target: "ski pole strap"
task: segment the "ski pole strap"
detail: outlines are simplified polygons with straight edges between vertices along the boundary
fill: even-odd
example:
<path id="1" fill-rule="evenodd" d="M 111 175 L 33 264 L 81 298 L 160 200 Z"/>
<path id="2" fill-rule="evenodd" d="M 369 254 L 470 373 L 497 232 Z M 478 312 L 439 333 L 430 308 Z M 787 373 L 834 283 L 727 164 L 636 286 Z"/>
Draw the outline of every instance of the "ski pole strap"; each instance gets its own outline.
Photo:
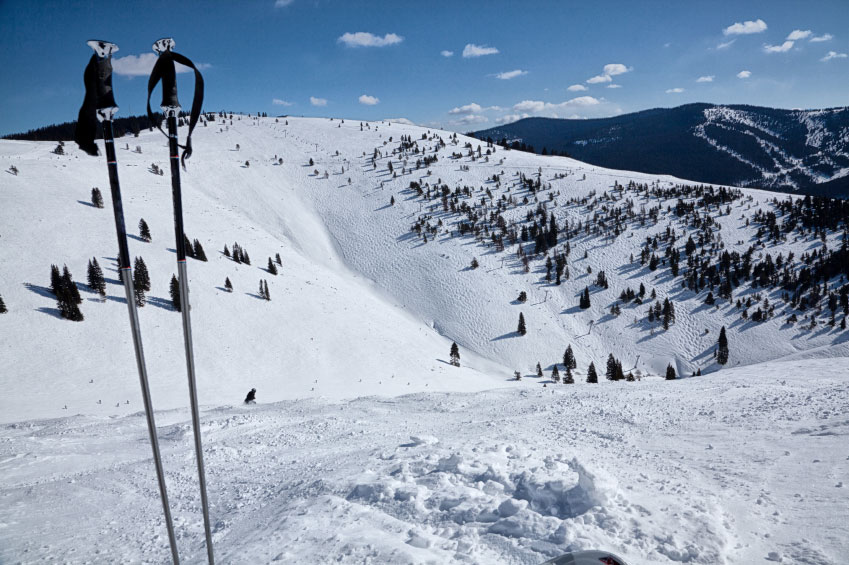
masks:
<path id="1" fill-rule="evenodd" d="M 93 54 L 84 72 L 85 96 L 79 112 L 74 139 L 81 149 L 90 155 L 95 156 L 99 154 L 95 140 L 98 117 L 111 120 L 118 108 L 114 98 L 112 86 L 112 76 L 111 53 L 104 57 Z"/>
<path id="2" fill-rule="evenodd" d="M 154 67 L 148 83 L 147 113 L 151 122 L 155 122 L 150 104 L 150 98 L 155 87 L 161 80 L 163 96 L 162 107 L 179 107 L 177 96 L 176 74 L 175 63 L 179 63 L 194 70 L 195 77 L 195 89 L 189 123 L 189 131 L 185 145 L 177 145 L 184 150 L 181 159 L 181 164 L 185 170 L 185 160 L 191 156 L 192 152 L 191 135 L 199 119 L 204 95 L 204 82 L 201 73 L 190 59 L 178 53 L 168 50 L 161 53 Z M 163 134 L 167 136 L 160 122 L 158 127 Z"/>

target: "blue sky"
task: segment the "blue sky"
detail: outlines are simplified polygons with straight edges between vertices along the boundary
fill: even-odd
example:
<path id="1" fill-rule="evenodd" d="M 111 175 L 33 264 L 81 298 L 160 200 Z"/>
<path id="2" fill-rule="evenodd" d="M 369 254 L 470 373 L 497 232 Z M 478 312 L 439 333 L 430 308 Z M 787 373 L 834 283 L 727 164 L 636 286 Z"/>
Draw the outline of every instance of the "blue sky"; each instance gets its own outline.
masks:
<path id="1" fill-rule="evenodd" d="M 4 134 L 74 119 L 83 96 L 82 73 L 91 52 L 84 42 L 92 37 L 117 42 L 115 90 L 122 116 L 143 113 L 152 42 L 162 36 L 174 36 L 179 51 L 202 65 L 206 83 L 205 109 L 362 119 L 407 118 L 417 123 L 464 131 L 486 128 L 527 115 L 586 118 L 608 116 L 656 107 L 670 107 L 692 102 L 739 103 L 787 108 L 817 108 L 849 105 L 849 6 L 845 0 L 825 1 L 607 2 L 525 1 L 455 2 L 443 1 L 271 0 L 240 2 L 63 2 L 0 0 L 1 63 L 6 72 L 0 85 L 0 133 Z M 180 75 L 181 100 L 188 105 L 192 86 L 191 74 Z"/>

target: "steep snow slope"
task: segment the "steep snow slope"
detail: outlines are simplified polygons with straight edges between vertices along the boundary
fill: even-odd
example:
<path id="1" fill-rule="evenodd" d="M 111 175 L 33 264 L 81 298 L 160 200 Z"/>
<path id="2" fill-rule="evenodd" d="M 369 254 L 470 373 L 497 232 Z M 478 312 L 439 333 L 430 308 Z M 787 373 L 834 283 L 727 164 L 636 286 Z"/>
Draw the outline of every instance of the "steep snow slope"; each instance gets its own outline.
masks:
<path id="1" fill-rule="evenodd" d="M 824 325 L 812 332 L 784 323 L 783 306 L 772 320 L 758 324 L 741 320 L 737 309 L 724 302 L 717 310 L 703 305 L 704 295 L 687 291 L 664 268 L 654 272 L 628 260 L 646 239 L 670 226 L 686 236 L 688 229 L 665 216 L 654 225 L 633 225 L 615 240 L 584 235 L 571 239 L 570 277 L 560 287 L 544 282 L 542 261 L 534 260 L 526 275 L 511 246 L 501 253 L 469 236 L 455 238 L 457 215 L 443 213 L 439 200 L 424 201 L 409 189 L 410 181 L 472 188 L 472 203 L 491 193 L 522 199 L 528 193 L 517 185 L 516 174 L 537 175 L 554 187 L 539 194 L 561 225 L 598 212 L 566 199 L 610 192 L 615 183 L 642 182 L 671 187 L 678 179 L 592 167 L 573 160 L 498 150 L 488 161 L 450 158 L 472 139 L 459 136 L 455 146 L 446 133 L 392 122 L 368 123 L 323 119 L 238 117 L 197 129 L 194 154 L 183 177 L 187 235 L 201 240 L 211 261 L 189 263 L 201 397 L 203 404 L 231 403 L 256 386 L 263 401 L 308 396 L 347 397 L 429 390 L 474 390 L 504 385 L 514 369 L 531 373 L 538 360 L 547 371 L 570 342 L 576 352 L 580 380 L 590 360 L 603 372 L 604 361 L 612 351 L 627 370 L 658 374 L 671 362 L 681 374 L 716 369 L 711 357 L 720 326 L 728 326 L 732 366 L 780 358 L 849 355 L 846 333 Z M 59 320 L 47 289 L 50 263 L 67 263 L 78 281 L 84 281 L 86 260 L 95 255 L 106 270 L 116 247 L 103 158 L 89 158 L 67 144 L 65 157 L 52 154 L 53 143 L 0 142 L 0 166 L 17 165 L 20 175 L 3 174 L 0 198 L 0 291 L 11 311 L 0 318 L 0 366 L 13 368 L 0 375 L 0 418 L 6 421 L 79 412 L 105 415 L 133 413 L 140 408 L 122 288 L 113 279 L 105 305 L 84 290 L 84 323 Z M 167 168 L 165 140 L 157 131 L 118 141 L 144 153 L 121 150 L 118 155 L 128 226 L 145 217 L 153 233 L 153 243 L 131 240 L 131 254 L 144 256 L 153 280 L 152 297 L 140 316 L 157 408 L 184 406 L 186 391 L 179 316 L 167 305 L 168 285 L 174 266 L 169 177 L 149 173 L 151 163 Z M 622 290 L 641 284 L 676 303 L 678 321 L 666 332 L 645 324 L 645 306 L 623 305 L 619 318 L 607 312 Z M 757 239 L 743 217 L 766 204 L 773 194 L 745 189 L 730 213 L 716 216 L 727 249 L 743 252 Z M 394 177 L 384 156 L 371 165 L 374 149 L 390 155 L 403 134 L 433 152 L 439 135 L 448 145 L 438 151 L 439 161 L 418 171 L 394 158 Z M 757 254 L 819 249 L 823 244 L 812 236 L 765 248 Z M 409 229 L 424 213 L 444 224 L 427 244 Z M 250 252 L 253 266 L 234 264 L 219 251 L 237 241 Z M 451 339 L 460 343 L 464 368 L 457 370 L 445 364 Z M 508 220 L 518 220 L 537 207 L 532 194 L 529 203 L 505 210 Z M 267 258 L 279 252 L 284 260 L 280 276 L 274 277 L 264 271 Z M 106 210 L 88 206 L 91 186 L 99 186 L 107 198 Z M 588 311 L 577 308 L 577 294 L 591 285 L 594 304 Z M 592 287 L 597 272 L 604 269 L 611 284 L 607 291 Z M 257 298 L 259 279 L 268 279 L 272 302 Z M 527 318 L 528 336 L 515 334 L 519 311 Z M 225 276 L 236 285 L 233 295 L 222 291 Z M 526 305 L 515 301 L 520 290 L 529 292 Z M 488 179 L 503 172 L 500 188 Z M 834 248 L 838 235 L 832 233 L 827 243 Z M 744 287 L 734 298 L 755 293 Z M 482 268 L 468 269 L 474 256 Z M 659 201 L 664 210 L 676 200 Z"/>
<path id="2" fill-rule="evenodd" d="M 608 383 L 461 394 L 432 393 L 334 402 L 314 399 L 251 407 L 218 407 L 202 413 L 216 556 L 221 563 L 478 563 L 534 565 L 559 552 L 598 546 L 617 552 L 634 565 L 776 563 L 842 564 L 848 551 L 846 498 L 849 373 L 846 359 L 767 363 L 671 383 L 654 378 L 635 383 Z M 112 418 L 82 416 L 5 425 L 0 432 L 0 563 L 67 563 L 167 562 L 169 556 L 142 414 Z M 188 410 L 159 413 L 165 466 L 183 563 L 206 562 Z"/>

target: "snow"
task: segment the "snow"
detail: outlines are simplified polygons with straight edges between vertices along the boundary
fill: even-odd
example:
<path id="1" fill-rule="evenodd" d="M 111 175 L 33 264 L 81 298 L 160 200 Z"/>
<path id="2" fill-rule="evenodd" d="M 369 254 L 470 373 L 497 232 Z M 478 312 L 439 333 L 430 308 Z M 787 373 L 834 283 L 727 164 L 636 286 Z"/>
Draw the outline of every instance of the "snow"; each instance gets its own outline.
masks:
<path id="1" fill-rule="evenodd" d="M 845 530 L 849 509 L 846 504 L 849 373 L 829 360 L 772 363 L 723 371 L 712 376 L 669 383 L 655 377 L 637 382 L 538 386 L 473 393 L 418 393 L 395 398 L 367 397 L 350 400 L 295 400 L 266 405 L 209 407 L 202 415 L 215 550 L 221 563 L 482 563 L 535 564 L 566 550 L 605 548 L 638 565 L 670 563 L 842 563 L 849 545 Z M 142 414 L 111 418 L 83 416 L 4 425 L 0 447 L 0 562 L 165 562 L 169 556 Z M 161 443 L 181 555 L 186 563 L 204 563 L 203 531 L 195 479 L 189 412 L 183 409 L 159 413 Z"/>
<path id="2" fill-rule="evenodd" d="M 685 235 L 685 228 L 663 214 L 657 225 L 632 226 L 616 239 L 572 238 L 571 277 L 560 286 L 546 283 L 538 261 L 526 275 L 510 246 L 501 254 L 469 237 L 449 237 L 456 219 L 408 189 L 411 180 L 473 188 L 476 202 L 489 190 L 522 198 L 514 173 L 541 174 L 557 194 L 548 207 L 561 226 L 593 212 L 565 201 L 632 181 L 671 185 L 679 179 L 599 168 L 570 159 L 499 150 L 487 161 L 449 158 L 474 140 L 404 123 L 317 119 L 241 117 L 196 129 L 193 155 L 182 175 L 187 235 L 201 240 L 210 262 L 188 261 L 194 343 L 216 547 L 221 562 L 536 563 L 567 549 L 606 547 L 635 563 L 838 562 L 849 547 L 839 524 L 845 521 L 848 335 L 824 324 L 813 332 L 783 323 L 789 311 L 761 324 L 741 320 L 737 309 L 725 303 L 710 308 L 663 269 L 653 272 L 627 260 L 648 237 L 672 227 Z M 0 169 L 17 166 L 19 175 L 0 174 L 0 292 L 10 312 L 0 315 L 0 497 L 0 562 L 157 562 L 167 560 L 167 545 L 141 405 L 125 302 L 114 271 L 115 239 L 105 164 L 66 143 L 64 157 L 52 154 L 55 144 L 0 141 Z M 154 234 L 151 244 L 131 236 L 130 254 L 143 257 L 153 280 L 148 305 L 140 310 L 141 328 L 179 541 L 188 563 L 205 558 L 193 456 L 180 316 L 169 306 L 168 285 L 175 266 L 169 176 L 149 173 L 151 162 L 168 169 L 165 139 L 158 131 L 116 141 L 126 221 L 131 234 L 142 216 Z M 109 281 L 105 303 L 82 284 L 84 323 L 59 320 L 49 287 L 49 266 L 67 264 L 79 283 L 92 256 L 97 257 Z M 435 132 L 449 143 L 429 169 L 391 175 L 383 157 L 374 170 L 368 161 L 375 148 L 389 153 L 404 134 L 428 147 Z M 667 331 L 652 331 L 643 321 L 645 308 L 625 305 L 619 318 L 607 313 L 623 289 L 641 284 L 676 302 L 677 322 Z M 727 249 L 743 252 L 757 238 L 744 219 L 776 195 L 746 188 L 730 213 L 716 217 Z M 600 368 L 611 351 L 644 379 L 635 383 L 582 383 L 590 360 Z M 548 374 L 570 343 L 578 360 L 577 385 L 565 386 L 532 376 L 538 360 Z M 794 239 L 756 252 L 799 256 L 823 245 L 817 238 Z M 711 356 L 721 326 L 727 326 L 732 367 L 719 372 Z M 426 244 L 409 229 L 425 212 L 446 223 Z M 577 295 L 604 269 L 611 288 L 594 292 L 590 310 L 577 309 Z M 220 251 L 236 241 L 249 251 L 253 266 L 235 264 Z M 700 368 L 705 376 L 670 383 L 657 378 L 670 362 L 683 377 Z M 92 186 L 99 186 L 107 203 L 103 211 L 88 205 Z M 451 341 L 460 345 L 462 368 L 447 364 Z M 533 201 L 504 213 L 516 220 L 537 206 Z M 264 271 L 276 252 L 283 260 L 278 277 Z M 267 279 L 272 301 L 257 298 L 259 279 Z M 528 336 L 514 333 L 520 311 L 528 322 Z M 238 405 L 254 386 L 259 405 Z M 487 180 L 504 170 L 500 189 Z M 747 286 L 734 293 L 745 298 L 756 292 Z M 236 291 L 224 292 L 225 276 Z"/>

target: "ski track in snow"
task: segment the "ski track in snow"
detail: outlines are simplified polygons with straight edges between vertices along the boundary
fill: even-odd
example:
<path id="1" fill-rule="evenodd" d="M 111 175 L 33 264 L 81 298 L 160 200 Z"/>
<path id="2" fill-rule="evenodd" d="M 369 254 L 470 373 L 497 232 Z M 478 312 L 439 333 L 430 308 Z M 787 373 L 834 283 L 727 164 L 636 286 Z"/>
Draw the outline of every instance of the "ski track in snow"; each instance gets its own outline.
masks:
<path id="1" fill-rule="evenodd" d="M 713 377 L 668 383 L 657 378 L 626 384 L 577 385 L 473 393 L 421 393 L 389 399 L 374 397 L 343 401 L 301 400 L 249 407 L 218 407 L 202 413 L 215 548 L 221 563 L 485 563 L 534 564 L 565 551 L 602 546 L 638 565 L 677 562 L 707 564 L 764 562 L 769 555 L 794 563 L 838 564 L 849 547 L 844 525 L 849 516 L 846 500 L 849 377 L 829 360 L 775 363 L 726 371 Z M 83 416 L 6 424 L 0 449 L 0 563 L 166 562 L 169 554 L 142 414 L 110 419 Z M 205 553 L 188 411 L 160 412 L 160 438 L 180 549 L 185 563 L 204 563 Z"/>

